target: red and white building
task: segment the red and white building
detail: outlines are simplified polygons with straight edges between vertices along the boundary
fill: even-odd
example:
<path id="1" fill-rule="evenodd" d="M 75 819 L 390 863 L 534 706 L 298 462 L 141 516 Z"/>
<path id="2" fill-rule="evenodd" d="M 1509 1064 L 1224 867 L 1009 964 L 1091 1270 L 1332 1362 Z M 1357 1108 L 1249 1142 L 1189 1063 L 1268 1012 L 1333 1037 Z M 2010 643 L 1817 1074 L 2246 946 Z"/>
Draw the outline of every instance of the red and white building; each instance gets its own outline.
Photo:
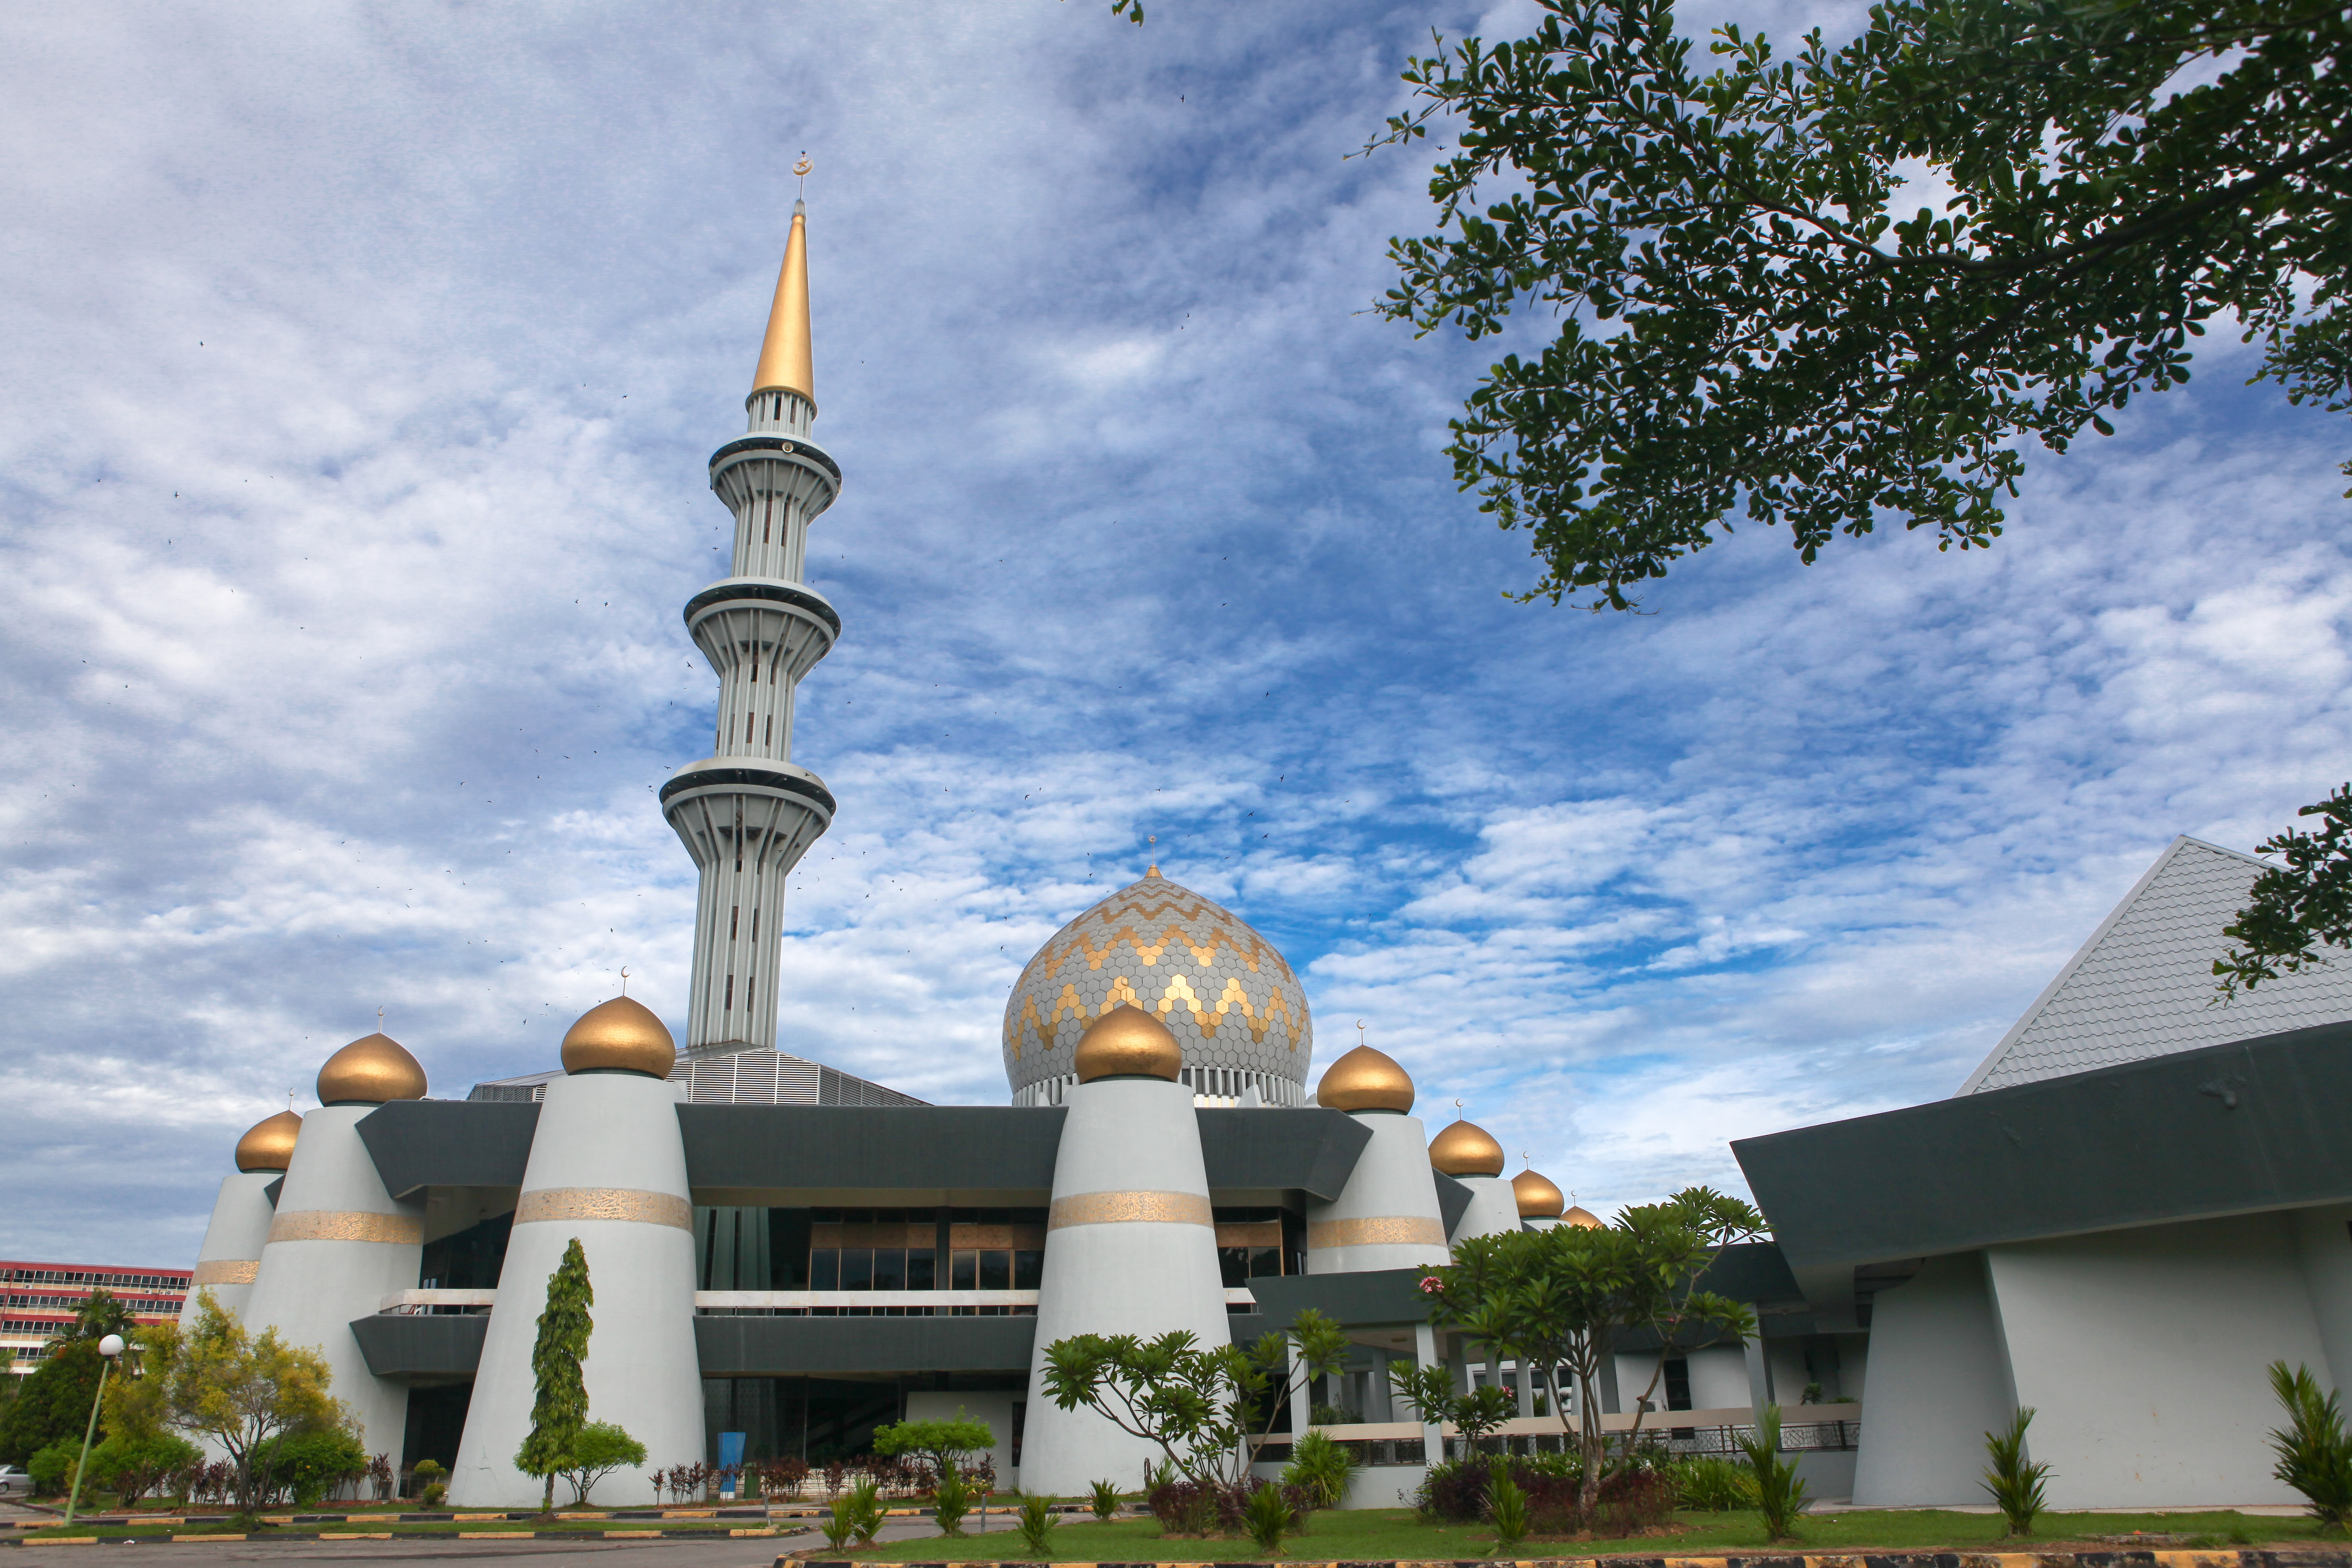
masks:
<path id="1" fill-rule="evenodd" d="M 191 1270 L 0 1259 L 0 1354 L 6 1357 L 6 1371 L 16 1375 L 30 1374 L 43 1356 L 48 1339 L 70 1328 L 78 1310 L 98 1288 L 110 1291 L 142 1323 L 176 1321 L 190 1285 Z"/>

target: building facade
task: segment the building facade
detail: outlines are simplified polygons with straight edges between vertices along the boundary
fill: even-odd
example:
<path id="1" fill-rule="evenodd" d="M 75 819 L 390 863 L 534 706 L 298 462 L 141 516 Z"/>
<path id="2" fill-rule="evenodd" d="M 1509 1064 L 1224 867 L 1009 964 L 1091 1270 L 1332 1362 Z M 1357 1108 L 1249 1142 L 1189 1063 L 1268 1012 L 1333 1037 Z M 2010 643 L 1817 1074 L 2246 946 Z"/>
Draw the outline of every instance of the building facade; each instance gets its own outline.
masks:
<path id="1" fill-rule="evenodd" d="M 46 1354 L 49 1338 L 71 1328 L 76 1314 L 96 1289 L 108 1290 L 142 1323 L 173 1321 L 180 1315 L 191 1277 L 191 1270 L 0 1259 L 0 1354 L 5 1354 L 8 1373 L 27 1375 Z"/>

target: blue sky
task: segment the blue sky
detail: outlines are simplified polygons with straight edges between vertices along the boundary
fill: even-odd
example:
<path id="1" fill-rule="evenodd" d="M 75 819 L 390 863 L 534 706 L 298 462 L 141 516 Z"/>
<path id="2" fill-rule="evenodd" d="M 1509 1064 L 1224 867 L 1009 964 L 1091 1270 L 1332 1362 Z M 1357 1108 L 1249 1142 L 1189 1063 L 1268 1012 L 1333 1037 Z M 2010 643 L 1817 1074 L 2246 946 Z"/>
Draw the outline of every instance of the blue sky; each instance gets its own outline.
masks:
<path id="1" fill-rule="evenodd" d="M 384 1013 L 443 1093 L 552 1064 L 561 1030 L 632 967 L 632 990 L 683 1028 L 692 868 L 653 804 L 659 779 L 707 749 L 716 687 L 677 618 L 726 540 L 702 461 L 737 432 L 803 150 L 808 152 L 820 434 L 848 476 L 811 548 L 812 579 L 844 612 L 843 642 L 803 686 L 795 746 L 842 804 L 793 883 L 784 975 L 784 1047 L 940 1102 L 1002 1103 L 1001 1007 L 1022 963 L 1053 929 L 1151 859 L 1257 924 L 1303 973 L 1326 1061 L 1367 1029 L 1413 1071 L 1433 1124 L 1454 1101 L 1596 1209 L 1701 1181 L 1738 1185 L 1725 1140 L 1948 1094 L 2176 832 L 2247 849 L 2345 771 L 2347 559 L 2339 421 L 2245 386 L 2248 350 L 2215 343 L 2189 391 L 2137 402 L 2115 438 L 2041 455 L 1996 550 L 1952 557 L 1900 534 L 1835 547 L 1807 570 L 1775 531 L 1742 531 L 1617 617 L 1508 604 L 1534 569 L 1450 484 L 1444 425 L 1492 352 L 1378 321 L 1387 237 L 1426 226 L 1426 153 L 1346 159 L 1402 101 L 1396 68 L 1431 27 L 1504 36 L 1527 25 L 1517 6 L 1157 0 L 1139 30 L 1092 0 L 986 5 L 356 6 L 17 5 L 0 20 L 7 332 L 0 337 L 0 1069 L 9 1255 L 184 1264 L 236 1137 Z M 1776 5 L 1685 15 L 1842 34 L 1861 9 Z"/>

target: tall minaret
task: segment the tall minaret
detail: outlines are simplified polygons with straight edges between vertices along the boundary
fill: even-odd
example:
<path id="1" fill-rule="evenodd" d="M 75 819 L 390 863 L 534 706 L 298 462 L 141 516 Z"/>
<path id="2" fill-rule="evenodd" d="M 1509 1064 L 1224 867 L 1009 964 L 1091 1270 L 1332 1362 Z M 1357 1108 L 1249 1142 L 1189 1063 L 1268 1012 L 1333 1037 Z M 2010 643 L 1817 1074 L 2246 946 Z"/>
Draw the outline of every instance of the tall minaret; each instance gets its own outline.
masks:
<path id="1" fill-rule="evenodd" d="M 837 612 L 803 583 L 807 529 L 838 495 L 841 470 L 808 434 L 814 416 L 804 205 L 797 202 L 748 409 L 750 433 L 719 447 L 709 461 L 710 485 L 736 518 L 731 574 L 691 597 L 684 610 L 688 628 L 721 680 L 714 754 L 681 768 L 660 791 L 663 810 L 700 868 L 700 880 L 687 1050 L 690 1054 L 773 1047 L 776 1036 L 777 966 L 785 877 L 831 820 L 835 801 L 817 775 L 789 762 L 796 683 L 830 650 L 841 628 Z"/>

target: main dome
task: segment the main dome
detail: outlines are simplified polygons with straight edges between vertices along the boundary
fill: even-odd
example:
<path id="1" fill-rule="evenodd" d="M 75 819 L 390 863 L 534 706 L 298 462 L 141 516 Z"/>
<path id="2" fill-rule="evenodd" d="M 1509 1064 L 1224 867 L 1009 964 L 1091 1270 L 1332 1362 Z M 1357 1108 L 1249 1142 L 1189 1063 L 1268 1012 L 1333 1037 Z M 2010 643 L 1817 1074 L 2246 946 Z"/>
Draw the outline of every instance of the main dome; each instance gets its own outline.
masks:
<path id="1" fill-rule="evenodd" d="M 1089 1024 L 1124 1002 L 1153 1014 L 1174 1033 L 1184 1053 L 1181 1078 L 1205 1103 L 1239 1103 L 1252 1089 L 1265 1104 L 1303 1104 L 1312 1053 L 1312 1023 L 1303 988 L 1280 953 L 1251 927 L 1214 901 L 1160 876 L 1155 867 L 1144 879 L 1113 892 L 1057 931 L 1029 962 L 1009 997 L 1002 1032 L 1004 1064 L 1015 1105 L 1054 1104 L 1076 1083 L 1076 1045 Z"/>

